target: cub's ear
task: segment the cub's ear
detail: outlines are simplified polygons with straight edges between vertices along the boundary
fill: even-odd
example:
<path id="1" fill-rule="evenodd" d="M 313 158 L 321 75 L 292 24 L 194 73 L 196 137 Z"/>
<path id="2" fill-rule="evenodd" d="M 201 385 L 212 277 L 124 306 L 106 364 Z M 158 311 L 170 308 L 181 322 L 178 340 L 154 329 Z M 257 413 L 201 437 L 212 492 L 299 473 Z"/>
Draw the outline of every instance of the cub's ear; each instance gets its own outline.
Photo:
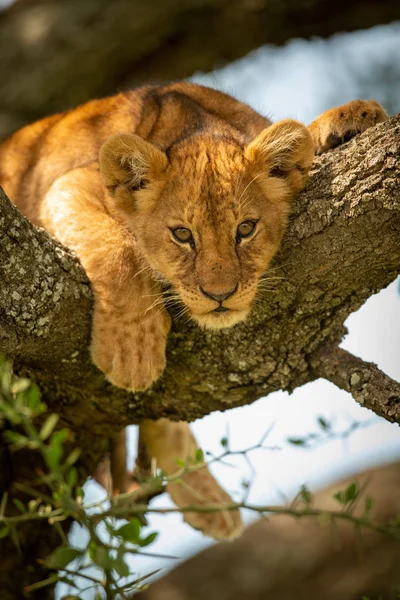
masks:
<path id="1" fill-rule="evenodd" d="M 134 192 L 145 187 L 154 178 L 167 168 L 168 160 L 166 154 L 158 149 L 152 144 L 133 134 L 124 134 L 116 134 L 107 139 L 101 148 L 99 157 L 100 169 L 106 186 L 110 191 L 120 184 L 127 186 Z"/>
<path id="2" fill-rule="evenodd" d="M 314 145 L 308 129 L 298 121 L 287 119 L 272 125 L 263 130 L 245 149 L 245 157 L 268 177 L 284 180 L 292 193 L 297 193 L 304 185 L 307 179 L 308 171 L 314 159 Z"/>

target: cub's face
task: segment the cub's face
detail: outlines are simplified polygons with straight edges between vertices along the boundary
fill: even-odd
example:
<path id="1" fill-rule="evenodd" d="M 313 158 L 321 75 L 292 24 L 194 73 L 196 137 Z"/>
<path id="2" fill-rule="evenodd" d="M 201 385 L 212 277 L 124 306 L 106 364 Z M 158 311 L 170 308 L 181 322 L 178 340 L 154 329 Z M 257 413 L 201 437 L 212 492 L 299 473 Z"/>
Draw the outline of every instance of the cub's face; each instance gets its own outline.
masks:
<path id="1" fill-rule="evenodd" d="M 207 135 L 198 135 L 173 145 L 167 155 L 135 135 L 121 134 L 110 138 L 103 147 L 100 156 L 100 165 L 109 194 L 108 202 L 111 213 L 128 226 L 137 242 L 138 249 L 153 271 L 174 286 L 173 294 L 183 305 L 182 311 L 204 327 L 215 329 L 231 326 L 245 319 L 249 313 L 262 276 L 279 247 L 286 224 L 290 200 L 303 186 L 314 154 L 311 140 L 306 127 L 294 121 L 284 121 L 266 129 L 252 142 L 244 147 L 231 140 Z"/>

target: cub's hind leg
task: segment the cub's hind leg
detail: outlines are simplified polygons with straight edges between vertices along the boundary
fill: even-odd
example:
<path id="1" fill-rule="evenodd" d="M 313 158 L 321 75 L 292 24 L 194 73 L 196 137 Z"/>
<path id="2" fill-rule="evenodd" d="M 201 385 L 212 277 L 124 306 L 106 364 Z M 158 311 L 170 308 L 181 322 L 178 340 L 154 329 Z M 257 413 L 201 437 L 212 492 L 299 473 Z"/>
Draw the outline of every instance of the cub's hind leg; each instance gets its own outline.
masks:
<path id="1" fill-rule="evenodd" d="M 190 457 L 194 459 L 198 446 L 187 422 L 173 422 L 164 418 L 156 421 L 145 420 L 140 423 L 140 433 L 149 453 L 156 461 L 157 466 L 169 475 L 173 475 L 180 470 L 177 460 L 186 462 Z M 169 482 L 168 491 L 174 503 L 180 508 L 196 505 L 217 504 L 227 504 L 232 503 L 232 499 L 220 486 L 208 469 L 204 462 L 200 468 L 184 474 L 179 482 Z M 223 510 L 214 512 L 183 512 L 183 518 L 191 526 L 216 539 L 227 539 L 235 537 L 241 533 L 243 526 L 239 510 Z"/>
<path id="2" fill-rule="evenodd" d="M 109 381 L 119 387 L 134 391 L 148 388 L 162 373 L 165 367 L 165 347 L 170 324 L 170 318 L 162 302 L 162 296 L 157 282 L 153 280 L 147 266 L 142 264 L 138 258 L 133 237 L 124 227 L 107 213 L 103 200 L 106 191 L 101 181 L 98 165 L 94 163 L 90 166 L 73 170 L 54 182 L 43 200 L 41 208 L 41 224 L 59 240 L 77 254 L 90 280 L 94 294 L 94 308 L 92 329 L 91 352 L 93 363 L 103 371 Z"/>
<path id="3" fill-rule="evenodd" d="M 328 150 L 348 141 L 357 134 L 363 132 L 370 127 L 386 120 L 388 116 L 386 112 L 379 103 L 374 100 L 355 100 L 338 107 L 329 109 L 314 120 L 308 127 L 313 139 L 316 154 L 320 154 Z"/>

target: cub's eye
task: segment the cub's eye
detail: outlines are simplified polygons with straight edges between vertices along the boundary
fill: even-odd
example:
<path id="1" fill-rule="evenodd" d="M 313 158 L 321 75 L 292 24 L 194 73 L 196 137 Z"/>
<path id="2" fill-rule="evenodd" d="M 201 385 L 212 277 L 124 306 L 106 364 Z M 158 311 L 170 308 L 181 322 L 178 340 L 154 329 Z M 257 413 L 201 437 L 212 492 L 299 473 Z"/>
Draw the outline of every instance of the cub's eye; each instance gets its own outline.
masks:
<path id="1" fill-rule="evenodd" d="M 186 228 L 182 227 L 181 227 L 176 228 L 171 230 L 174 237 L 178 242 L 183 243 L 189 243 L 191 247 L 194 247 L 194 242 L 192 234 L 190 230 Z"/>
<path id="2" fill-rule="evenodd" d="M 238 225 L 236 238 L 237 244 L 238 242 L 239 244 L 241 239 L 250 237 L 254 232 L 256 228 L 256 221 L 247 220 Z"/>

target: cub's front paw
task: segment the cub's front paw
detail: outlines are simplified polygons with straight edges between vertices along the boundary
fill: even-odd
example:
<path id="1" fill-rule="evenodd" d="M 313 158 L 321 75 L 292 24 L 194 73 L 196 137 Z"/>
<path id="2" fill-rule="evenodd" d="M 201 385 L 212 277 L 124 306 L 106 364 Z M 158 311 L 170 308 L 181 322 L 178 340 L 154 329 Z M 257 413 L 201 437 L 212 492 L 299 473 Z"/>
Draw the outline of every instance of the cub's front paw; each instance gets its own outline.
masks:
<path id="1" fill-rule="evenodd" d="M 147 389 L 161 376 L 166 364 L 165 351 L 167 336 L 170 326 L 170 318 L 166 310 L 152 316 L 135 316 L 107 311 L 95 307 L 93 319 L 91 353 L 93 362 L 105 375 L 108 380 L 116 386 L 131 391 L 142 391 Z"/>
<path id="2" fill-rule="evenodd" d="M 182 483 L 170 483 L 168 486 L 168 491 L 174 503 L 180 508 L 182 508 L 193 505 L 204 505 L 211 504 L 216 505 L 230 504 L 233 502 L 231 498 L 220 486 L 208 470 L 204 469 L 184 475 Z M 217 540 L 230 539 L 234 538 L 240 535 L 243 530 L 243 523 L 238 509 L 233 510 L 222 510 L 214 512 L 183 512 L 183 519 L 192 527 Z"/>
<path id="3" fill-rule="evenodd" d="M 356 135 L 363 132 L 370 127 L 389 118 L 386 112 L 379 103 L 374 100 L 355 100 L 336 108 L 332 108 L 321 115 L 309 126 L 309 130 L 313 138 L 315 147 L 315 153 L 320 154 L 328 150 L 348 141 Z"/>

